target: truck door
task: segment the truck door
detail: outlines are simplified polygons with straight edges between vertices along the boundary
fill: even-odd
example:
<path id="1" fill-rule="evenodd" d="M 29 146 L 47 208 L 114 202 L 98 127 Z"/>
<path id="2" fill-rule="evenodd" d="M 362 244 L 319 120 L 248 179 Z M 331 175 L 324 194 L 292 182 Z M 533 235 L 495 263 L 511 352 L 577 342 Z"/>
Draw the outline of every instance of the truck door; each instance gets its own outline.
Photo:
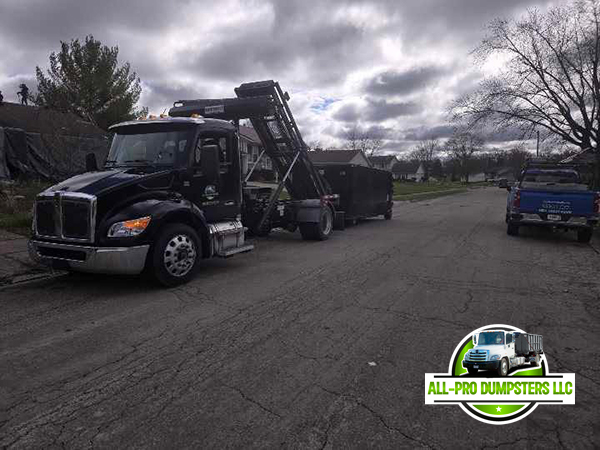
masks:
<path id="1" fill-rule="evenodd" d="M 512 333 L 506 333 L 506 338 L 505 343 L 506 341 L 507 354 L 508 358 L 512 361 L 513 361 L 516 355 L 515 352 L 515 344 Z"/>
<path id="2" fill-rule="evenodd" d="M 231 133 L 210 132 L 201 134 L 190 156 L 191 161 L 185 186 L 185 197 L 194 203 L 203 211 L 208 222 L 234 219 L 240 213 L 239 194 L 240 179 L 239 170 L 239 160 L 236 161 L 237 152 L 235 148 L 235 143 Z M 215 144 L 219 150 L 220 170 L 216 180 L 208 180 L 202 170 L 202 147 Z"/>

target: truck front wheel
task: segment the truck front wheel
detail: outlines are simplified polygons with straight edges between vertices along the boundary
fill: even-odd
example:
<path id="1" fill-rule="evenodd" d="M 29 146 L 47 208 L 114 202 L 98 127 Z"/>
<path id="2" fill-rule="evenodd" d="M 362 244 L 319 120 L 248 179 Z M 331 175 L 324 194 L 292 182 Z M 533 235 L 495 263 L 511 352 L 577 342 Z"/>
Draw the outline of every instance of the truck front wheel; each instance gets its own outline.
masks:
<path id="1" fill-rule="evenodd" d="M 506 358 L 503 358 L 500 362 L 498 369 L 498 375 L 502 377 L 503 377 L 507 376 L 508 372 L 508 362 Z"/>
<path id="2" fill-rule="evenodd" d="M 470 367 L 467 369 L 469 374 L 472 375 L 476 375 L 478 373 L 478 369 L 477 369 Z"/>
<path id="3" fill-rule="evenodd" d="M 328 206 L 323 206 L 320 211 L 320 219 L 318 223 L 307 222 L 299 224 L 300 232 L 304 240 L 326 240 L 331 234 L 333 230 L 333 215 L 331 210 Z"/>
<path id="4" fill-rule="evenodd" d="M 592 237 L 592 229 L 582 229 L 577 231 L 577 238 L 578 242 L 583 243 L 589 243 Z"/>
<path id="5" fill-rule="evenodd" d="M 193 275 L 193 271 L 197 262 L 201 257 L 201 245 L 197 233 L 189 226 L 182 224 L 170 224 L 164 228 L 153 246 L 152 253 L 152 273 L 158 282 L 166 286 L 174 286 L 188 282 Z"/>

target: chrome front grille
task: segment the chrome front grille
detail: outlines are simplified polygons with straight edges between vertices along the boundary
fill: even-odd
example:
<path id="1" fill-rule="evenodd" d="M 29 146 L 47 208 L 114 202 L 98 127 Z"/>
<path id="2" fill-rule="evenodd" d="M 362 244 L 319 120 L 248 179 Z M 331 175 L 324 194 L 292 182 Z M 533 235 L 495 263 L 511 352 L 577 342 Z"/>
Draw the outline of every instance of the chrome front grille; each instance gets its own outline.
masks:
<path id="1" fill-rule="evenodd" d="M 469 353 L 469 361 L 479 362 L 483 362 L 487 361 L 487 351 L 481 350 L 474 350 Z"/>
<path id="2" fill-rule="evenodd" d="M 57 192 L 44 192 L 38 195 L 36 201 L 34 226 L 36 236 L 79 242 L 93 242 L 94 238 L 96 207 L 96 197 L 86 194 L 59 191 Z"/>

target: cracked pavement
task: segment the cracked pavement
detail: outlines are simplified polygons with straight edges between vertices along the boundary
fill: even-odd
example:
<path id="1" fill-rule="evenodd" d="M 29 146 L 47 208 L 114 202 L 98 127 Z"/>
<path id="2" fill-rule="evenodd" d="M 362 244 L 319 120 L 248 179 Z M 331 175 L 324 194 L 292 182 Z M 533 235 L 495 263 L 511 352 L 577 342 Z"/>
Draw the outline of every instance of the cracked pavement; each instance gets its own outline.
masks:
<path id="1" fill-rule="evenodd" d="M 0 289 L 0 448 L 223 448 L 285 447 L 290 448 L 598 448 L 599 357 L 600 255 L 589 245 L 576 243 L 574 235 L 525 230 L 519 238 L 506 236 L 504 220 L 505 191 L 488 188 L 422 202 L 397 204 L 393 221 L 373 219 L 334 234 L 328 242 L 303 242 L 296 233 L 277 232 L 256 242 L 256 251 L 229 259 L 203 262 L 194 281 L 185 286 L 164 290 L 137 278 L 80 275 L 67 276 Z M 541 406 L 520 422 L 503 426 L 485 425 L 467 416 L 458 406 L 424 406 L 424 373 L 446 371 L 455 346 L 473 329 L 492 323 L 510 324 L 542 336 L 551 372 L 576 372 L 576 406 Z"/>

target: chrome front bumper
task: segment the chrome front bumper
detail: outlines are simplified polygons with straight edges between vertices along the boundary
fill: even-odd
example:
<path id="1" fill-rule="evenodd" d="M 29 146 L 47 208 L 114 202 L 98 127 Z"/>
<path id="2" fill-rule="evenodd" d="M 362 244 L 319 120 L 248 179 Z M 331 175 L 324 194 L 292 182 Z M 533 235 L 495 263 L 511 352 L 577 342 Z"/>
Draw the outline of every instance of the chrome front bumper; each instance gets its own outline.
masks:
<path id="1" fill-rule="evenodd" d="M 83 272 L 113 274 L 140 274 L 144 268 L 149 245 L 130 247 L 93 247 L 87 246 L 45 242 L 32 239 L 28 244 L 29 255 L 34 261 L 49 264 L 54 261 L 66 264 L 70 269 Z"/>

